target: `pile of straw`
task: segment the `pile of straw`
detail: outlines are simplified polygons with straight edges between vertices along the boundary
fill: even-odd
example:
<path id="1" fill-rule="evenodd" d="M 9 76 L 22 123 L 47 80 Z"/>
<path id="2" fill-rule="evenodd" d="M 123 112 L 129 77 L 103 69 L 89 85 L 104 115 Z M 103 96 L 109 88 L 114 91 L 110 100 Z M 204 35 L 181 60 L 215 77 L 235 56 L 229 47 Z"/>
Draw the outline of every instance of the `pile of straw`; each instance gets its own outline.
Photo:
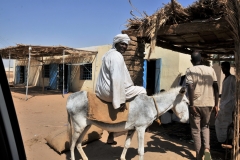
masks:
<path id="1" fill-rule="evenodd" d="M 150 49 L 149 53 L 154 52 L 155 45 L 157 40 L 157 32 L 162 26 L 167 25 L 178 24 L 183 23 L 187 23 L 191 22 L 195 20 L 212 19 L 221 17 L 227 15 L 227 0 L 199 0 L 195 2 L 191 5 L 186 8 L 182 7 L 176 0 L 171 0 L 171 2 L 167 4 L 162 8 L 155 12 L 153 15 L 149 16 L 144 12 L 143 17 L 140 18 L 133 15 L 133 18 L 129 19 L 128 20 L 128 24 L 126 25 L 128 29 L 135 29 L 146 34 L 151 40 L 150 45 Z"/>

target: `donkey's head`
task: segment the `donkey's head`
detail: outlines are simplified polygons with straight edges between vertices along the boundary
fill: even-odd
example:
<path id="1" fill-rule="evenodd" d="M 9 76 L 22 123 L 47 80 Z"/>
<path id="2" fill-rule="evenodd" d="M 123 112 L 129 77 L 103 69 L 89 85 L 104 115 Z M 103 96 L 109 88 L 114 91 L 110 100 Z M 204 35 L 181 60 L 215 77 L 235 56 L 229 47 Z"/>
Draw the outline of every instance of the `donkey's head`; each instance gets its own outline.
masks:
<path id="1" fill-rule="evenodd" d="M 180 118 L 180 121 L 184 123 L 188 121 L 189 117 L 188 102 L 189 104 L 189 102 L 186 96 L 185 97 L 186 89 L 185 87 L 182 87 L 179 92 L 179 93 L 173 103 L 173 107 L 172 109 L 175 114 Z"/>

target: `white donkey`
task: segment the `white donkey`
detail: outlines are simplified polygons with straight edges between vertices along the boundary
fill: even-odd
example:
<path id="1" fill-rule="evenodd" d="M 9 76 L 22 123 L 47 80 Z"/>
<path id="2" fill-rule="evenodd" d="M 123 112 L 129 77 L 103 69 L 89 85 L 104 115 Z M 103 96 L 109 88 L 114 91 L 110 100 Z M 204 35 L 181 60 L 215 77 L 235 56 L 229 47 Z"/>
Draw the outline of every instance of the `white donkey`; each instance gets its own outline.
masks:
<path id="1" fill-rule="evenodd" d="M 82 91 L 71 94 L 68 98 L 67 103 L 67 107 L 69 126 L 70 128 L 68 129 L 71 142 L 71 148 L 70 146 L 71 156 L 71 160 L 75 160 L 74 149 L 78 140 L 77 148 L 81 155 L 84 160 L 88 159 L 84 152 L 82 148 L 82 140 L 84 136 L 92 124 L 98 127 L 111 132 L 117 132 L 128 131 L 127 137 L 125 143 L 123 151 L 121 155 L 121 160 L 125 160 L 125 156 L 128 148 L 129 148 L 134 131 L 136 130 L 138 135 L 138 148 L 139 160 L 144 160 L 144 136 L 146 128 L 159 116 L 166 112 L 170 109 L 180 118 L 181 122 L 185 122 L 189 119 L 188 108 L 188 100 L 185 95 L 185 88 L 178 87 L 165 92 L 162 92 L 156 95 L 152 96 L 148 96 L 144 94 L 140 94 L 131 101 L 129 107 L 129 113 L 127 122 L 123 122 L 115 124 L 109 124 L 98 121 L 95 121 L 87 119 L 88 109 L 88 100 L 86 91 Z"/>

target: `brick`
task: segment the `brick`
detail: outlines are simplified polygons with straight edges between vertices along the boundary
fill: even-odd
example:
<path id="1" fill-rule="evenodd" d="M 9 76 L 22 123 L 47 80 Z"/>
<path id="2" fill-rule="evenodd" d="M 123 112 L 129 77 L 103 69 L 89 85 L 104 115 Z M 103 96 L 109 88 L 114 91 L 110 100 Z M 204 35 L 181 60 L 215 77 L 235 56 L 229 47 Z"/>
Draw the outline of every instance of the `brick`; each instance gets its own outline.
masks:
<path id="1" fill-rule="evenodd" d="M 130 40 L 129 44 L 127 45 L 131 46 L 130 45 L 134 46 L 138 46 L 138 42 Z"/>
<path id="2" fill-rule="evenodd" d="M 141 70 L 142 66 L 131 65 L 127 67 L 129 71 L 130 70 L 135 71 L 137 70 Z"/>
<path id="3" fill-rule="evenodd" d="M 137 37 L 133 36 L 129 36 L 131 40 L 137 42 Z"/>
<path id="4" fill-rule="evenodd" d="M 125 61 L 125 62 L 127 66 L 130 65 L 143 65 L 143 61 L 145 61 L 143 59 L 139 59 L 134 61 L 129 60 L 131 61 Z"/>
<path id="5" fill-rule="evenodd" d="M 127 49 L 127 51 L 134 51 L 138 50 L 138 47 L 137 46 L 129 45 Z"/>
<path id="6" fill-rule="evenodd" d="M 134 51 L 127 51 L 122 55 L 125 56 L 132 56 L 132 57 L 137 53 Z"/>

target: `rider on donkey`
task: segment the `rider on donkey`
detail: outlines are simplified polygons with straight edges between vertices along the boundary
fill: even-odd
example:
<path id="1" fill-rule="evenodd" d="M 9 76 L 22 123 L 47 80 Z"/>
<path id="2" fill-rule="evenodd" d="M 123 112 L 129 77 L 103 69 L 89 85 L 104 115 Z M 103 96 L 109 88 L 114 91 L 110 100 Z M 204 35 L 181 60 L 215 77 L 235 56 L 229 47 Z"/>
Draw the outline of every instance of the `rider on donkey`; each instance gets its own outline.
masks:
<path id="1" fill-rule="evenodd" d="M 126 108 L 125 104 L 126 100 L 130 99 L 138 95 L 139 94 L 146 94 L 146 92 L 145 88 L 138 86 L 134 86 L 133 82 L 131 78 L 128 70 L 125 63 L 124 59 L 122 55 L 126 50 L 128 46 L 128 44 L 130 40 L 129 36 L 126 34 L 119 34 L 114 37 L 113 42 L 112 48 L 106 53 L 104 55 L 102 59 L 102 64 L 97 81 L 96 86 L 95 92 L 98 97 L 103 100 L 108 102 L 112 102 L 113 106 L 115 109 L 119 109 L 119 111 L 124 111 Z M 108 138 L 107 143 L 111 144 L 114 143 L 113 134 L 114 133 L 110 133 Z"/>

